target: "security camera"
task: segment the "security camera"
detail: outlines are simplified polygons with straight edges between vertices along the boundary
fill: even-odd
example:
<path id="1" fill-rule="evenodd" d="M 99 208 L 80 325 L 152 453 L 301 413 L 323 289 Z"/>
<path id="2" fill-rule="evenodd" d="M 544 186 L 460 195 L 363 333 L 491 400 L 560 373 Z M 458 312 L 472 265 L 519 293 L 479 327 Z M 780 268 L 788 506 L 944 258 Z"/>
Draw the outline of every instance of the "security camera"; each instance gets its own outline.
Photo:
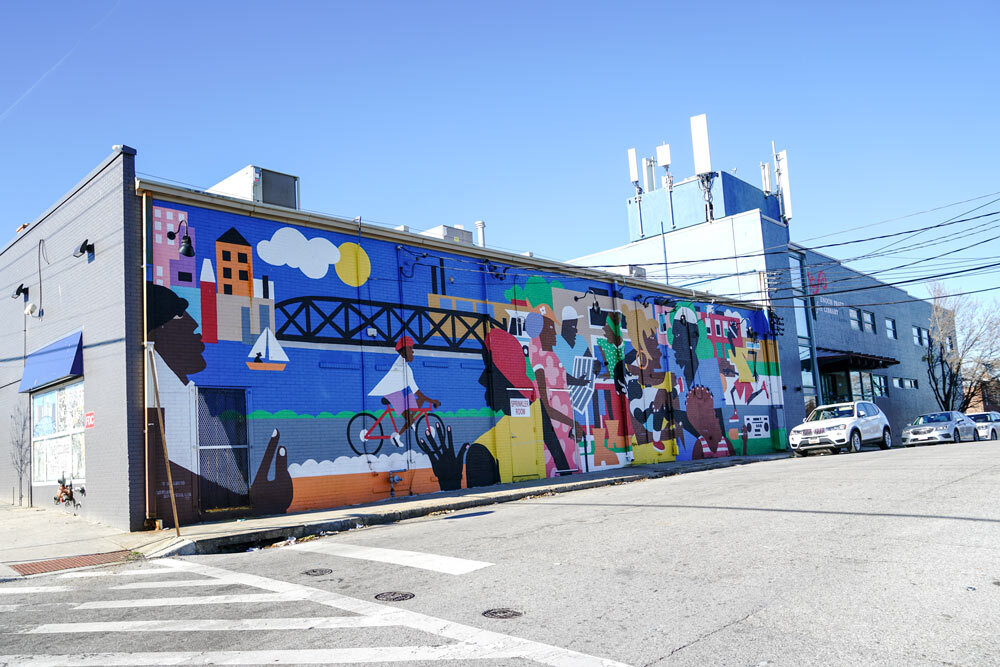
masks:
<path id="1" fill-rule="evenodd" d="M 32 302 L 28 302 L 25 307 L 24 311 L 25 315 L 32 316 L 38 311 L 38 306 Z"/>

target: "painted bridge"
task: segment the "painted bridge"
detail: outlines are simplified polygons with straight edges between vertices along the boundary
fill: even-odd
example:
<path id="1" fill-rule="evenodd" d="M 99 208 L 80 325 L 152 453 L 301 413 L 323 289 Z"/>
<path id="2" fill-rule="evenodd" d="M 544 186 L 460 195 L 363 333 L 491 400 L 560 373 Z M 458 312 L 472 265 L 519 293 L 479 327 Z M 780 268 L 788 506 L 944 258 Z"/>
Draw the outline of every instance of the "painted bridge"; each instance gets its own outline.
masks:
<path id="1" fill-rule="evenodd" d="M 433 307 L 320 296 L 301 296 L 275 303 L 276 336 L 279 340 L 299 342 L 336 344 L 392 346 L 404 335 L 413 338 L 418 348 L 457 352 L 478 352 L 483 349 L 485 337 L 491 327 L 505 328 L 505 324 L 484 313 L 466 312 Z"/>

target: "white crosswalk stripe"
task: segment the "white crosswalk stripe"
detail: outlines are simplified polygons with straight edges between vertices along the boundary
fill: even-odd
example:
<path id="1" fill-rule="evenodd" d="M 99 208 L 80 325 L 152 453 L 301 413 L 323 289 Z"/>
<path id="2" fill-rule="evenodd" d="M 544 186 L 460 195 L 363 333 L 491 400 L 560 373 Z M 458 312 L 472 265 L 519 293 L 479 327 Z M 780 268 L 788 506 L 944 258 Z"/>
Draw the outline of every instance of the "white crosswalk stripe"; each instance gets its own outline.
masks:
<path id="1" fill-rule="evenodd" d="M 411 551 L 350 545 L 338 542 L 324 542 L 309 542 L 292 546 L 291 550 L 301 550 L 349 558 L 375 561 L 406 566 L 457 575 L 464 574 L 493 565 L 492 563 Z"/>
<path id="2" fill-rule="evenodd" d="M 64 653 L 0 655 L 0 664 L 93 666 L 94 665 L 321 664 L 399 663 L 517 659 L 559 667 L 618 666 L 622 663 L 446 620 L 297 583 L 218 568 L 194 561 L 165 559 L 155 568 L 136 568 L 132 574 L 183 576 L 187 577 L 118 584 L 127 571 L 108 572 L 110 586 L 101 590 L 97 572 L 83 579 L 84 586 L 0 586 L 1 593 L 37 596 L 10 606 L 10 611 L 55 604 L 71 605 L 73 622 L 53 622 L 48 611 L 38 625 L 25 624 L 6 634 L 8 648 L 16 636 L 77 635 L 53 645 L 68 647 Z M 341 546 L 304 550 L 354 558 L 364 558 L 453 574 L 475 571 L 491 564 L 416 552 Z M 318 644 L 327 648 L 270 648 L 253 634 L 271 631 L 325 632 L 332 642 Z M 146 613 L 146 620 L 94 620 L 86 615 L 155 607 L 165 609 L 191 607 L 193 611 L 181 618 L 156 618 L 168 612 Z M 246 591 L 223 595 L 159 596 L 161 590 L 185 587 L 226 586 L 240 586 Z M 213 651 L 210 633 L 245 633 L 237 651 L 228 643 Z M 234 605 L 222 615 L 235 618 L 199 618 L 210 605 Z M 295 615 L 301 604 L 328 608 L 333 615 Z M 277 604 L 285 614 L 258 618 L 255 609 L 266 610 Z M 133 595 L 126 599 L 99 599 L 101 591 Z M 175 641 L 156 640 L 160 633 L 175 633 Z M 112 640 L 113 651 L 102 652 L 99 644 Z M 373 646 L 351 646 L 360 636 Z M 91 601 L 67 600 L 77 594 L 86 595 Z M 137 652 L 120 650 L 134 640 Z M 84 637 L 91 639 L 75 653 L 71 647 L 84 641 Z M 370 638 L 386 632 L 380 643 Z M 156 645 L 170 650 L 154 651 Z"/>
<path id="3" fill-rule="evenodd" d="M 129 569 L 122 570 L 110 571 L 106 569 L 88 570 L 82 571 L 65 573 L 58 576 L 61 578 L 68 578 L 72 579 L 79 578 L 90 578 L 112 576 L 134 576 L 157 575 L 168 574 L 172 571 L 170 569 L 159 567 L 153 568 Z"/>

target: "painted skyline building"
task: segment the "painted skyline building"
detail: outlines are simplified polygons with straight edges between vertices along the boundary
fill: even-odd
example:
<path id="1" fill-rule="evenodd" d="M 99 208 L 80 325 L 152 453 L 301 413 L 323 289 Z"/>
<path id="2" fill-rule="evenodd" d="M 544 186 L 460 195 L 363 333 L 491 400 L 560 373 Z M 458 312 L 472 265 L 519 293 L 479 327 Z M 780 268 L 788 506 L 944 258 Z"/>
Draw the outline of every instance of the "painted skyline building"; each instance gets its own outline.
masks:
<path id="1" fill-rule="evenodd" d="M 409 495 L 574 474 L 641 463 L 771 452 L 787 447 L 780 347 L 767 311 L 743 300 L 481 247 L 459 228 L 415 233 L 298 211 L 298 178 L 249 166 L 206 192 L 135 178 L 135 150 L 120 146 L 78 185 L 0 251 L 0 282 L 24 287 L 0 321 L 0 412 L 30 411 L 31 464 L 24 478 L 36 503 L 50 503 L 60 478 L 86 488 L 74 510 L 91 519 L 135 530 L 172 517 L 163 451 L 167 454 L 181 522 L 326 508 Z M 19 473 L 8 464 L 13 438 L 0 430 L 0 489 L 17 489 Z M 195 255 L 183 258 L 165 236 L 183 222 Z M 73 258 L 83 238 L 96 239 L 94 253 Z M 60 262 L 38 266 L 38 245 Z"/>

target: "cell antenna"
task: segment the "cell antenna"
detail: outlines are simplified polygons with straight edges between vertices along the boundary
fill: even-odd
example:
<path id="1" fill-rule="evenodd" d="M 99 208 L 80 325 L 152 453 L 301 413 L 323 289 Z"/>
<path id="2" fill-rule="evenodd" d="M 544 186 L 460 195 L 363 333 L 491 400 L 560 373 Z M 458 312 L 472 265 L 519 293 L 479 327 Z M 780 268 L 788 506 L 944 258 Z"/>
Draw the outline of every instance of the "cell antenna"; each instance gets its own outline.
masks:
<path id="1" fill-rule="evenodd" d="M 641 194 L 642 190 L 639 184 L 639 171 L 637 157 L 635 148 L 630 148 L 627 152 L 629 167 L 629 178 L 631 183 L 635 186 L 637 194 Z"/>
<path id="2" fill-rule="evenodd" d="M 712 182 L 715 176 L 711 165 L 706 114 L 701 114 L 690 118 L 692 141 L 694 155 L 695 171 L 702 189 L 705 201 L 705 209 L 706 221 L 714 220 L 714 213 L 712 199 Z"/>

